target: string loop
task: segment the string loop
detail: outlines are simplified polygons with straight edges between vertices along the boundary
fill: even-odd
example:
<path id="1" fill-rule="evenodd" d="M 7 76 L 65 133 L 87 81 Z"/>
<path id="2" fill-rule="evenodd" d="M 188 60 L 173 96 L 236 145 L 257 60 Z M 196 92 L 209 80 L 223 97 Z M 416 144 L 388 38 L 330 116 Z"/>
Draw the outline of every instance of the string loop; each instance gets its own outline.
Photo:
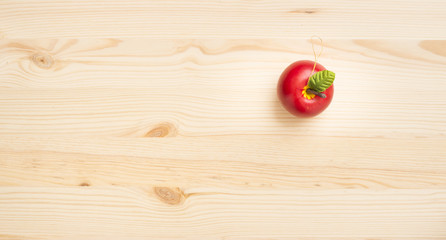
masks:
<path id="1" fill-rule="evenodd" d="M 321 55 L 323 51 L 323 41 L 319 36 L 313 35 L 311 38 L 312 48 L 315 60 L 314 63 L 312 71 L 309 77 L 309 78 L 313 75 L 318 59 Z M 316 54 L 315 47 L 314 48 L 314 43 L 313 39 L 315 38 L 319 39 L 321 47 L 320 52 L 319 50 L 319 54 Z"/>

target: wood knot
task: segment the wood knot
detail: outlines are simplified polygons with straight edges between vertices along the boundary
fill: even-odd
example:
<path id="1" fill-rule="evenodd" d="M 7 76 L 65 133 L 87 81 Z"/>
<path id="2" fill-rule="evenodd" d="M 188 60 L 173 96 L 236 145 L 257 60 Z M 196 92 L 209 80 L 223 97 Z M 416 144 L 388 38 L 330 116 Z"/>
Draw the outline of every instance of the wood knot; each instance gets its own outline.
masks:
<path id="1" fill-rule="evenodd" d="M 160 200 L 168 204 L 172 205 L 176 205 L 182 202 L 184 198 L 184 195 L 182 191 L 178 188 L 173 189 L 166 187 L 154 187 L 154 191 Z"/>
<path id="2" fill-rule="evenodd" d="M 45 54 L 37 53 L 33 55 L 32 54 L 31 59 L 35 65 L 36 64 L 39 67 L 44 69 L 48 69 L 52 67 L 54 63 L 54 62 L 53 58 L 49 55 Z"/>
<path id="3" fill-rule="evenodd" d="M 83 182 L 78 185 L 80 186 L 86 187 L 90 186 L 90 183 L 86 182 Z"/>
<path id="4" fill-rule="evenodd" d="M 174 125 L 170 123 L 162 123 L 156 126 L 148 132 L 146 133 L 144 137 L 168 137 L 175 136 L 176 134 L 176 129 Z"/>
<path id="5" fill-rule="evenodd" d="M 290 13 L 307 14 L 311 14 L 318 13 L 319 11 L 319 9 L 310 8 L 308 9 L 298 9 L 291 11 L 288 12 Z"/>

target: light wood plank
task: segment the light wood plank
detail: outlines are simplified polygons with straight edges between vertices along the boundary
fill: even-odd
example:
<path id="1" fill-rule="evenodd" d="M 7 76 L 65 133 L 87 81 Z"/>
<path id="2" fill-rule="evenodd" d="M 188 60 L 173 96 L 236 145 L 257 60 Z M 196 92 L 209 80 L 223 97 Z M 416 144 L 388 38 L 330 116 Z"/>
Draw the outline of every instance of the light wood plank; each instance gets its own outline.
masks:
<path id="1" fill-rule="evenodd" d="M 0 138 L 0 166 L 2 170 L 0 177 L 0 186 L 108 186 L 112 185 L 129 186 L 164 185 L 180 185 L 184 187 L 230 187 L 234 189 L 349 189 L 446 189 L 446 168 L 445 139 L 399 139 L 319 137 L 280 137 L 259 135 L 253 136 L 204 137 L 185 138 L 181 137 L 169 138 L 119 138 L 107 139 L 101 138 L 43 137 L 32 137 L 4 136 Z"/>
<path id="2" fill-rule="evenodd" d="M 401 138 L 445 138 L 446 134 L 446 83 L 445 79 L 446 55 L 444 51 L 446 41 L 386 40 L 327 40 L 321 63 L 337 73 L 335 96 L 332 105 L 319 117 L 309 120 L 296 119 L 281 108 L 275 93 L 276 82 L 282 70 L 291 62 L 301 59 L 312 59 L 310 41 L 295 40 L 122 40 L 91 39 L 87 40 L 50 40 L 2 41 L 0 47 L 2 64 L 0 68 L 0 134 L 95 136 L 128 136 L 141 137 L 158 128 L 173 128 L 175 136 L 200 136 L 256 134 L 308 136 L 335 136 Z"/>
<path id="3" fill-rule="evenodd" d="M 237 1 L 199 0 L 191 1 L 173 0 L 135 1 L 113 0 L 90 1 L 86 0 L 66 1 L 23 1 L 5 0 L 0 2 L 0 37 L 9 38 L 33 38 L 40 37 L 59 38 L 64 37 L 73 38 L 86 37 L 127 38 L 134 37 L 157 38 L 276 38 L 308 38 L 315 33 L 323 37 L 350 38 L 421 38 L 440 39 L 446 37 L 446 2 L 441 0 L 420 1 L 412 0 L 373 0 L 351 1 L 347 0 L 335 1 L 324 0 L 302 1 L 289 0 L 271 1 Z"/>
<path id="4" fill-rule="evenodd" d="M 166 197 L 177 196 L 182 199 L 175 204 L 168 204 L 150 188 L 123 188 L 119 187 L 99 188 L 46 188 L 2 187 L 0 192 L 0 231 L 7 240 L 11 236 L 21 239 L 136 239 L 275 239 L 439 239 L 446 237 L 446 192 L 435 190 L 389 190 L 385 191 L 353 190 L 307 191 L 303 190 L 263 191 L 230 190 L 222 188 L 192 188 L 188 189 L 164 188 L 174 194 Z"/>

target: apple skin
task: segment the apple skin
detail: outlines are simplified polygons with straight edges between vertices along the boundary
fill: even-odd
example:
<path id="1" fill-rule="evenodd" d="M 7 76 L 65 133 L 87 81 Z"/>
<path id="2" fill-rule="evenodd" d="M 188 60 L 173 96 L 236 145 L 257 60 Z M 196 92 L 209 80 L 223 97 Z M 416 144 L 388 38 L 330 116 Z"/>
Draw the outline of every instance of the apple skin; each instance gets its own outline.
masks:
<path id="1" fill-rule="evenodd" d="M 314 65 L 314 61 L 302 60 L 293 63 L 284 70 L 279 79 L 277 87 L 277 95 L 285 109 L 292 114 L 299 117 L 312 117 L 317 115 L 324 111 L 332 101 L 334 89 L 333 90 L 333 85 L 328 88 L 323 92 L 326 96 L 326 98 L 322 98 L 318 96 L 308 100 L 302 93 L 307 84 Z M 317 63 L 313 74 L 326 69 L 321 64 Z"/>

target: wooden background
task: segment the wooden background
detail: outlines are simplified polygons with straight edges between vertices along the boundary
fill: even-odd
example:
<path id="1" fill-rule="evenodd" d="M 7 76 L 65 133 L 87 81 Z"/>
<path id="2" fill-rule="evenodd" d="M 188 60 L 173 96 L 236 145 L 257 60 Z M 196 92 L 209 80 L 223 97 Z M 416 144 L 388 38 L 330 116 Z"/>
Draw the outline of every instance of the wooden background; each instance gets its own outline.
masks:
<path id="1" fill-rule="evenodd" d="M 335 240 L 446 239 L 446 2 L 441 0 L 415 1 L 384 0 L 340 1 L 317 0 L 311 1 L 282 0 L 278 1 L 181 1 L 19 1 L 0 1 L 0 240 L 123 239 L 137 240 L 148 239 L 314 239 Z M 284 68 L 295 60 L 314 59 L 309 38 L 318 34 L 324 41 L 325 50 L 319 62 L 336 73 L 334 101 L 324 113 L 314 119 L 296 119 L 281 108 L 275 94 L 277 79 Z"/>

